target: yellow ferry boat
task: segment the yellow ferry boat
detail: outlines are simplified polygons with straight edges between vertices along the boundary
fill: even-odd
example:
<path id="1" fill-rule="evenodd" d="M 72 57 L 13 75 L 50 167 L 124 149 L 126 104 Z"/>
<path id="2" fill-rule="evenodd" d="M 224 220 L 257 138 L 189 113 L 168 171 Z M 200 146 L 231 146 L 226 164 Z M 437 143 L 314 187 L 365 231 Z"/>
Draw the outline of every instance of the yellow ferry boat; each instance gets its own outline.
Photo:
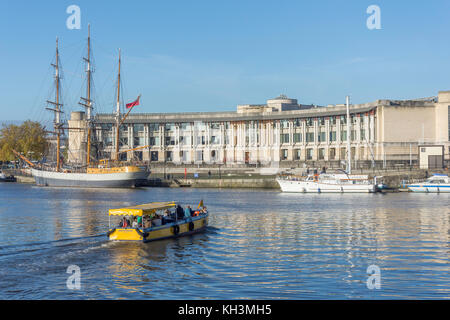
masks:
<path id="1" fill-rule="evenodd" d="M 185 216 L 185 210 L 181 206 L 174 202 L 156 202 L 129 207 L 109 210 L 109 230 L 107 233 L 109 240 L 140 241 L 147 242 L 189 235 L 206 230 L 208 223 L 208 213 L 202 200 L 196 210 L 189 216 Z M 116 217 L 120 215 L 120 221 L 117 227 L 111 227 L 111 217 Z"/>

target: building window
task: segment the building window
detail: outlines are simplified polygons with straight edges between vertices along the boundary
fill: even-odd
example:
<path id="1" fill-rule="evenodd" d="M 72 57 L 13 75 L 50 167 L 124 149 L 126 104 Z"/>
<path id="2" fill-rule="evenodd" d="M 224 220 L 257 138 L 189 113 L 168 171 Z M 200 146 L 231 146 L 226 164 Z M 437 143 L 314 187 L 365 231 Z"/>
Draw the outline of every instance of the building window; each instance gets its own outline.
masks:
<path id="1" fill-rule="evenodd" d="M 281 152 L 281 160 L 287 160 L 288 156 L 288 150 L 286 149 L 282 149 Z"/>
<path id="2" fill-rule="evenodd" d="M 173 160 L 172 155 L 172 151 L 166 151 L 166 161 L 171 161 Z"/>
<path id="3" fill-rule="evenodd" d="M 138 161 L 142 161 L 143 159 L 143 152 L 141 151 L 137 151 L 135 152 L 134 153 L 134 158 L 138 160 Z"/>
<path id="4" fill-rule="evenodd" d="M 119 142 L 119 146 L 128 146 L 128 137 L 120 137 Z"/>
<path id="5" fill-rule="evenodd" d="M 211 136 L 211 142 L 209 143 L 214 144 L 218 144 L 219 142 L 219 141 L 218 137 L 214 136 Z"/>
<path id="6" fill-rule="evenodd" d="M 181 123 L 180 127 L 182 131 L 183 130 L 190 130 L 190 123 Z"/>
<path id="7" fill-rule="evenodd" d="M 106 124 L 102 124 L 101 126 L 101 129 L 104 131 L 111 131 L 113 127 L 114 126 L 110 123 Z"/>
<path id="8" fill-rule="evenodd" d="M 295 149 L 294 152 L 294 159 L 296 160 L 300 160 L 301 156 L 301 149 Z"/>
<path id="9" fill-rule="evenodd" d="M 318 142 L 326 142 L 326 136 L 325 132 L 319 132 L 318 137 Z"/>
<path id="10" fill-rule="evenodd" d="M 336 141 L 336 131 L 331 131 L 330 134 L 330 138 L 329 136 L 330 142 L 332 142 Z"/>
<path id="11" fill-rule="evenodd" d="M 306 142 L 314 142 L 314 133 L 308 133 L 310 132 L 306 133 Z"/>
<path id="12" fill-rule="evenodd" d="M 366 139 L 365 133 L 365 129 L 361 129 L 360 134 L 360 139 L 363 141 L 367 140 Z"/>
<path id="13" fill-rule="evenodd" d="M 329 151 L 329 160 L 334 160 L 336 157 L 336 149 L 334 148 L 330 148 Z"/>
<path id="14" fill-rule="evenodd" d="M 318 122 L 320 126 L 324 126 L 325 124 L 325 118 L 322 117 L 318 119 Z"/>
<path id="15" fill-rule="evenodd" d="M 285 143 L 289 143 L 289 134 L 281 134 L 280 136 L 281 140 L 281 144 Z"/>
<path id="16" fill-rule="evenodd" d="M 306 160 L 312 160 L 313 158 L 313 149 L 310 148 L 306 150 Z"/>
<path id="17" fill-rule="evenodd" d="M 203 150 L 197 150 L 196 153 L 196 161 L 203 161 Z"/>
<path id="18" fill-rule="evenodd" d="M 336 118 L 337 117 L 333 116 L 329 118 L 330 120 L 330 124 L 332 125 L 336 125 Z"/>
<path id="19" fill-rule="evenodd" d="M 352 130 L 351 133 L 351 141 L 355 141 L 356 139 L 356 130 Z"/>
<path id="20" fill-rule="evenodd" d="M 318 151 L 318 158 L 319 160 L 323 160 L 325 157 L 325 149 L 323 148 L 319 148 Z"/>
<path id="21" fill-rule="evenodd" d="M 134 137 L 133 142 L 133 143 L 135 147 L 140 146 L 144 146 L 145 144 L 145 139 L 142 137 Z"/>
<path id="22" fill-rule="evenodd" d="M 175 128 L 175 124 L 173 123 L 166 123 L 165 126 L 165 130 L 168 131 L 173 131 Z"/>
<path id="23" fill-rule="evenodd" d="M 111 135 L 106 135 L 104 139 L 104 142 L 105 146 L 111 146 L 113 145 L 112 140 L 112 139 Z"/>
<path id="24" fill-rule="evenodd" d="M 127 153 L 125 152 L 123 152 L 119 154 L 119 161 L 127 161 Z"/>
<path id="25" fill-rule="evenodd" d="M 346 148 L 341 148 L 340 151 L 340 159 L 346 159 Z"/>
<path id="26" fill-rule="evenodd" d="M 144 125 L 142 124 L 134 124 L 133 126 L 133 130 L 134 134 L 141 132 L 145 131 L 144 130 Z"/>
<path id="27" fill-rule="evenodd" d="M 152 151 L 151 154 L 151 161 L 158 161 L 158 151 Z"/>
<path id="28" fill-rule="evenodd" d="M 296 143 L 302 142 L 302 133 L 294 133 L 293 136 L 293 142 Z"/>
<path id="29" fill-rule="evenodd" d="M 341 139 L 342 143 L 343 141 L 347 141 L 347 131 L 341 131 Z"/>
<path id="30" fill-rule="evenodd" d="M 175 145 L 175 137 L 172 137 L 168 136 L 170 137 L 165 137 L 165 145 L 167 146 L 171 145 Z"/>
<path id="31" fill-rule="evenodd" d="M 159 124 L 157 123 L 150 123 L 149 126 L 149 131 L 152 132 L 159 131 Z"/>
<path id="32" fill-rule="evenodd" d="M 159 137 L 150 137 L 149 140 L 149 144 L 152 146 L 158 146 L 159 144 Z"/>
<path id="33" fill-rule="evenodd" d="M 281 128 L 289 128 L 289 124 L 288 120 L 281 120 Z"/>
<path id="34" fill-rule="evenodd" d="M 128 133 L 128 125 L 126 124 L 122 124 L 120 127 L 120 134 L 122 134 L 127 135 Z"/>

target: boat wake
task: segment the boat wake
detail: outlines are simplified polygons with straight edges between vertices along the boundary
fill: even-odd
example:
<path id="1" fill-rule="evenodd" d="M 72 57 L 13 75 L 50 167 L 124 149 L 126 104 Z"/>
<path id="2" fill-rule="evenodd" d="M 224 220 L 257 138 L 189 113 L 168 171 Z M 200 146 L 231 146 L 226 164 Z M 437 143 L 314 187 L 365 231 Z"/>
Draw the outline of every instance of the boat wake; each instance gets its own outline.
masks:
<path id="1" fill-rule="evenodd" d="M 100 234 L 89 236 L 68 238 L 55 240 L 51 241 L 37 242 L 25 243 L 21 244 L 9 245 L 0 246 L 0 258 L 7 256 L 24 254 L 31 253 L 38 251 L 46 250 L 57 247 L 60 248 L 72 246 L 77 245 L 91 239 L 97 239 L 105 236 L 105 234 Z"/>

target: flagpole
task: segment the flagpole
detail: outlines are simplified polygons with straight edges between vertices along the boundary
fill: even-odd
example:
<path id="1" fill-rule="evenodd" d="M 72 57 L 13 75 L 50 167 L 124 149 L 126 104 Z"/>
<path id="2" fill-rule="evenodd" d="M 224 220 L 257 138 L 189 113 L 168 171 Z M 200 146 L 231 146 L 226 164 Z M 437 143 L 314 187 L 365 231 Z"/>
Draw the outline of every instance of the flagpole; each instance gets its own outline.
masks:
<path id="1" fill-rule="evenodd" d="M 119 125 L 119 126 L 122 125 L 125 120 L 131 111 L 134 107 L 136 105 L 133 105 L 125 115 L 121 121 Z M 137 100 L 138 102 L 141 96 L 141 93 L 136 100 L 135 103 Z"/>

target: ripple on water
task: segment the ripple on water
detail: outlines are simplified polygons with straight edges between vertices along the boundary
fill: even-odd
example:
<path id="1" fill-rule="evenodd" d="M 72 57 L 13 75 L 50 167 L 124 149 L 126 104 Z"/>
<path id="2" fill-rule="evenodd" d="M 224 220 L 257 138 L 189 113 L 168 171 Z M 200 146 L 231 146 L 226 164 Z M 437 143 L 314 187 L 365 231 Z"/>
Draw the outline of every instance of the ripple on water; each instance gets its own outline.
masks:
<path id="1" fill-rule="evenodd" d="M 291 195 L 272 191 L 192 189 L 164 189 L 114 190 L 90 190 L 39 188 L 17 184 L 6 187 L 0 184 L 0 298 L 63 299 L 183 299 L 187 298 L 202 299 L 371 299 L 450 298 L 450 268 L 448 259 L 450 195 L 418 196 L 411 194 L 373 195 Z M 205 233 L 188 237 L 145 244 L 137 243 L 109 242 L 103 234 L 108 226 L 106 214 L 108 208 L 154 201 L 174 200 L 193 205 L 203 198 L 210 211 L 210 226 Z M 76 292 L 66 289 L 67 267 L 73 263 L 81 268 L 82 289 Z M 367 266 L 377 264 L 381 268 L 382 290 L 367 290 Z M 28 196 L 22 202 L 23 194 Z"/>

